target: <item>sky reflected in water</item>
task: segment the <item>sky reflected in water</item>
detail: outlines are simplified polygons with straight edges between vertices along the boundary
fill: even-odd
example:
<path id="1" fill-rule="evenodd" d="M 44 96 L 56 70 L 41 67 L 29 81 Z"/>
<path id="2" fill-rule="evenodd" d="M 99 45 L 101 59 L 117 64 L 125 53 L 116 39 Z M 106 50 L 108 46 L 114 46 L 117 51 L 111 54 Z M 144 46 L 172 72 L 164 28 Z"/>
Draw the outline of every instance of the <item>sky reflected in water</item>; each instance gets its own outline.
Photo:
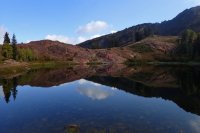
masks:
<path id="1" fill-rule="evenodd" d="M 0 128 L 2 133 L 21 132 L 65 132 L 64 128 L 68 125 L 73 124 L 79 125 L 82 132 L 110 130 L 108 131 L 120 132 L 124 131 L 131 132 L 133 131 L 138 132 L 183 132 L 198 133 L 200 130 L 200 117 L 186 112 L 171 101 L 160 99 L 162 98 L 146 98 L 138 96 L 119 90 L 82 79 L 73 82 L 47 88 L 26 86 L 17 86 L 18 94 L 16 101 L 12 99 L 8 104 L 1 100 L 0 106 L 1 106 L 0 122 L 1 122 Z"/>

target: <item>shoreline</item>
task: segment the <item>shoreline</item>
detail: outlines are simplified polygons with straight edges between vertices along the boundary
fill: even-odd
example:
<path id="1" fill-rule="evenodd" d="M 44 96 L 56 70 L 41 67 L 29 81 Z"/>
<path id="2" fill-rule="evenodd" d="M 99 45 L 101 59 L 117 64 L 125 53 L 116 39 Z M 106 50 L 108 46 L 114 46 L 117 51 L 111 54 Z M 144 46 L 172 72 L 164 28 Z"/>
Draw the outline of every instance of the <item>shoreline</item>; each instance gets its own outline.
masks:
<path id="1" fill-rule="evenodd" d="M 60 61 L 44 61 L 26 62 L 18 62 L 11 60 L 13 61 L 5 61 L 1 63 L 0 64 L 0 78 L 17 76 L 21 75 L 31 70 L 40 69 L 48 69 L 62 67 L 72 67 L 78 65 L 87 65 L 91 66 L 100 65 L 105 65 L 105 63 L 89 63 L 81 64 L 72 62 Z M 126 65 L 127 67 L 138 66 L 148 65 L 157 66 L 162 66 L 160 67 L 169 66 L 183 66 L 187 67 L 194 66 L 200 66 L 200 62 L 196 62 L 190 61 L 192 62 L 132 62 L 120 63 Z M 113 64 L 115 64 L 114 62 Z M 120 64 L 119 62 L 118 64 Z"/>
<path id="2" fill-rule="evenodd" d="M 77 64 L 70 62 L 54 61 L 43 61 L 39 62 L 41 61 L 33 62 L 22 62 L 10 61 L 6 61 L 2 63 L 0 63 L 0 78 L 9 77 L 13 77 L 21 75 L 31 70 L 37 69 L 54 68 L 63 66 L 67 67 L 71 67 L 72 66 L 77 65 Z"/>
<path id="3" fill-rule="evenodd" d="M 194 61 L 188 62 L 156 62 L 158 61 L 153 62 L 149 61 L 151 62 L 126 62 L 125 65 L 130 66 L 148 65 L 163 66 L 200 66 L 200 62 L 192 62 Z"/>

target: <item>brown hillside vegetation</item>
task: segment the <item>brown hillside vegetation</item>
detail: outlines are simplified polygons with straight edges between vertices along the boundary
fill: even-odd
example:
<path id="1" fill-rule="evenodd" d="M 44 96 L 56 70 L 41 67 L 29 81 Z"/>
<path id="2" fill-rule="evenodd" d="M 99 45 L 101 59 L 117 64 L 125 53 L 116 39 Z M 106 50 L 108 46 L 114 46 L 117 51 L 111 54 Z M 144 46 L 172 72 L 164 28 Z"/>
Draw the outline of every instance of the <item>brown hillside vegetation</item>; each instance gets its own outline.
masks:
<path id="1" fill-rule="evenodd" d="M 163 58 L 167 58 L 168 54 L 171 51 L 176 47 L 177 37 L 169 37 L 153 36 L 136 43 L 128 45 L 129 46 L 124 47 L 105 49 L 89 49 L 63 43 L 56 41 L 45 40 L 39 41 L 35 41 L 25 44 L 21 44 L 17 46 L 20 48 L 31 49 L 34 53 L 34 54 L 38 59 L 45 60 L 50 60 L 71 61 L 77 63 L 122 63 L 126 61 L 127 59 L 138 60 L 142 60 L 155 61 L 159 57 Z"/>
<path id="2" fill-rule="evenodd" d="M 113 52 L 112 51 L 112 50 L 103 49 L 99 50 L 94 50 L 82 48 L 81 47 L 67 44 L 56 41 L 44 40 L 40 41 L 37 41 L 31 42 L 27 44 L 23 44 L 19 45 L 19 48 L 31 49 L 36 57 L 41 60 L 54 60 L 67 61 L 71 61 L 75 63 L 102 63 L 115 62 L 119 62 L 124 61 L 123 57 L 118 56 L 117 53 Z"/>
<path id="3" fill-rule="evenodd" d="M 170 56 L 171 52 L 177 47 L 178 41 L 178 37 L 172 36 L 152 36 L 154 37 L 149 37 L 139 42 L 132 44 L 128 45 L 127 47 L 131 48 L 133 51 L 137 53 L 138 57 L 136 57 L 137 60 L 141 60 L 154 61 L 152 60 L 157 61 L 170 60 L 171 57 Z"/>

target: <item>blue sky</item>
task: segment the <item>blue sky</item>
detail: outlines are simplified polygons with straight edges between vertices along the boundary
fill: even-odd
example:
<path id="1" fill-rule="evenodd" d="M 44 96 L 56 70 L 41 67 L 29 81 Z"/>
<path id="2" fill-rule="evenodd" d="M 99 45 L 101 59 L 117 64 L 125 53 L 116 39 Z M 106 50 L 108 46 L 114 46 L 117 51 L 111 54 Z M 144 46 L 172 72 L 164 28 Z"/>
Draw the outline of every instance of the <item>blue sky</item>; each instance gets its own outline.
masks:
<path id="1" fill-rule="evenodd" d="M 26 42 L 34 40 L 40 40 L 45 39 L 58 40 L 63 42 L 76 44 L 82 41 L 120 30 L 137 24 L 149 22 L 160 22 L 164 20 L 168 20 L 173 18 L 179 13 L 187 8 L 191 8 L 200 4 L 200 0 L 31 0 L 1 0 L 0 21 L 0 44 L 2 41 L 4 31 L 8 31 L 11 35 L 15 33 L 19 42 Z"/>

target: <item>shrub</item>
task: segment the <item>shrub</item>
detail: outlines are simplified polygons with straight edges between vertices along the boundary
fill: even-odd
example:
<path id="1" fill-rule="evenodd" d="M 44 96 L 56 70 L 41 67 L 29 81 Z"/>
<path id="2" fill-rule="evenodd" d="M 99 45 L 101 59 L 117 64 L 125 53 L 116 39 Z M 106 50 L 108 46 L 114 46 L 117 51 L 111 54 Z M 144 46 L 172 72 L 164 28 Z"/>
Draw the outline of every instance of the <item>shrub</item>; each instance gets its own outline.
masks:
<path id="1" fill-rule="evenodd" d="M 35 58 L 33 51 L 31 49 L 27 48 L 28 49 L 24 48 L 20 48 L 19 47 L 18 52 L 17 60 L 24 61 L 31 61 L 36 60 L 36 56 Z"/>
<path id="2" fill-rule="evenodd" d="M 4 44 L 2 47 L 2 55 L 6 58 L 12 58 L 13 56 L 13 50 L 11 45 L 7 43 L 8 44 Z"/>
<path id="3" fill-rule="evenodd" d="M 143 53 L 148 52 L 152 52 L 152 50 L 150 46 L 143 44 L 135 44 L 137 45 L 133 45 L 132 47 L 136 52 Z"/>

